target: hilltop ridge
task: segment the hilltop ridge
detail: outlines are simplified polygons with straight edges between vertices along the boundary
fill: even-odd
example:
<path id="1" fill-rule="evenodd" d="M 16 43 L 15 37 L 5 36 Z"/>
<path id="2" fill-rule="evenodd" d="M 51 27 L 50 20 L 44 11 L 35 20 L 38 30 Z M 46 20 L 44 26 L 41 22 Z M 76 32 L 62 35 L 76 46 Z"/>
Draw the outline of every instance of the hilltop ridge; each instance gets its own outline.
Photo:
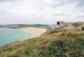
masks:
<path id="1" fill-rule="evenodd" d="M 45 24 L 7 24 L 5 25 L 0 25 L 0 28 L 20 28 L 31 27 L 44 28 L 48 28 L 49 26 Z"/>

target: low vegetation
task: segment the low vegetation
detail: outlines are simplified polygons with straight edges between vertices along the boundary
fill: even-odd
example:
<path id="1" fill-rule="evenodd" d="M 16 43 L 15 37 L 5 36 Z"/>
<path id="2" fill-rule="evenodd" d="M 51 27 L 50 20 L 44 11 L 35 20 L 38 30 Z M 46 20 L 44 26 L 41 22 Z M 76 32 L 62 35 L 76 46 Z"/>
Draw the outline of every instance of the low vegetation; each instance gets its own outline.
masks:
<path id="1" fill-rule="evenodd" d="M 72 23 L 73 26 L 77 27 L 83 24 L 82 22 L 75 22 L 77 23 Z"/>
<path id="2" fill-rule="evenodd" d="M 21 28 L 30 27 L 43 28 L 49 28 L 49 25 L 43 24 L 9 24 L 7 25 L 0 25 L 0 28 Z"/>
<path id="3" fill-rule="evenodd" d="M 0 46 L 0 57 L 84 57 L 84 31 L 80 30 L 69 30 L 71 29 L 67 30 L 61 30 L 63 29 L 59 30 L 61 29 L 57 30 L 59 29 L 55 29 L 53 30 L 47 34 L 42 36 L 26 40 L 12 43 L 7 45 Z"/>
<path id="4" fill-rule="evenodd" d="M 49 25 L 37 24 L 33 25 L 27 25 L 31 27 L 42 28 L 47 28 L 45 29 L 49 28 Z"/>

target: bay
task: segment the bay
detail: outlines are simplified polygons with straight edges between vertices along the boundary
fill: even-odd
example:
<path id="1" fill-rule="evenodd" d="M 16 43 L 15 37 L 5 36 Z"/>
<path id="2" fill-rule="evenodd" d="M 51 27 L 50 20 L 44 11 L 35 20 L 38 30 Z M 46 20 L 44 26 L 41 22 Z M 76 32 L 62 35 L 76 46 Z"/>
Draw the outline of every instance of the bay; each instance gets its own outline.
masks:
<path id="1" fill-rule="evenodd" d="M 38 34 L 35 34 L 31 32 L 26 31 L 21 29 L 17 29 L 7 28 L 0 28 L 0 45 L 6 44 L 17 41 L 24 40 L 34 37 L 38 36 Z"/>

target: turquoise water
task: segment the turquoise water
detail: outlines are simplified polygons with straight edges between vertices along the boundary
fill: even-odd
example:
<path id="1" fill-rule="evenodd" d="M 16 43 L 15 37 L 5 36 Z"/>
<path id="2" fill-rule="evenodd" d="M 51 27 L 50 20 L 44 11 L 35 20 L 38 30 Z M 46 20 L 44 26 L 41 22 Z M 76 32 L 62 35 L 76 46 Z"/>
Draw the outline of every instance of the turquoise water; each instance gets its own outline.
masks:
<path id="1" fill-rule="evenodd" d="M 28 39 L 32 37 L 39 36 L 37 34 L 31 33 L 27 31 L 19 29 L 14 29 L 4 28 L 0 28 L 0 45 L 6 44 L 17 41 L 24 40 Z"/>

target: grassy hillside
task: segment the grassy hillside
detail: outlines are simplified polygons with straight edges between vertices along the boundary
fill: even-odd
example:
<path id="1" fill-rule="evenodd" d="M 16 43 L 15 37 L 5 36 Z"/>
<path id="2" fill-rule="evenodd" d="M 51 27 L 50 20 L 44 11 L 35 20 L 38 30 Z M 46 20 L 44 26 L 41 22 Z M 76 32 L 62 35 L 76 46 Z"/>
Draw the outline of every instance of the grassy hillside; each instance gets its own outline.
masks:
<path id="1" fill-rule="evenodd" d="M 49 28 L 49 25 L 43 24 L 15 24 L 18 25 L 20 27 L 31 27 L 42 28 Z"/>
<path id="2" fill-rule="evenodd" d="M 76 22 L 71 24 L 76 27 L 77 27 L 83 24 L 84 24 L 83 22 Z"/>
<path id="3" fill-rule="evenodd" d="M 9 24 L 7 25 L 0 25 L 0 28 L 21 28 L 30 27 L 43 28 L 49 28 L 49 26 L 45 24 Z"/>
<path id="4" fill-rule="evenodd" d="M 33 25 L 27 25 L 31 27 L 42 28 L 49 28 L 49 26 L 47 25 L 40 24 L 37 24 Z"/>
<path id="5" fill-rule="evenodd" d="M 60 30 L 55 29 L 53 30 L 46 35 L 38 37 L 23 41 L 17 42 L 12 43 L 7 45 L 1 46 L 0 47 L 0 57 L 84 57 L 84 31 L 80 30 L 66 30 L 58 29 Z"/>

